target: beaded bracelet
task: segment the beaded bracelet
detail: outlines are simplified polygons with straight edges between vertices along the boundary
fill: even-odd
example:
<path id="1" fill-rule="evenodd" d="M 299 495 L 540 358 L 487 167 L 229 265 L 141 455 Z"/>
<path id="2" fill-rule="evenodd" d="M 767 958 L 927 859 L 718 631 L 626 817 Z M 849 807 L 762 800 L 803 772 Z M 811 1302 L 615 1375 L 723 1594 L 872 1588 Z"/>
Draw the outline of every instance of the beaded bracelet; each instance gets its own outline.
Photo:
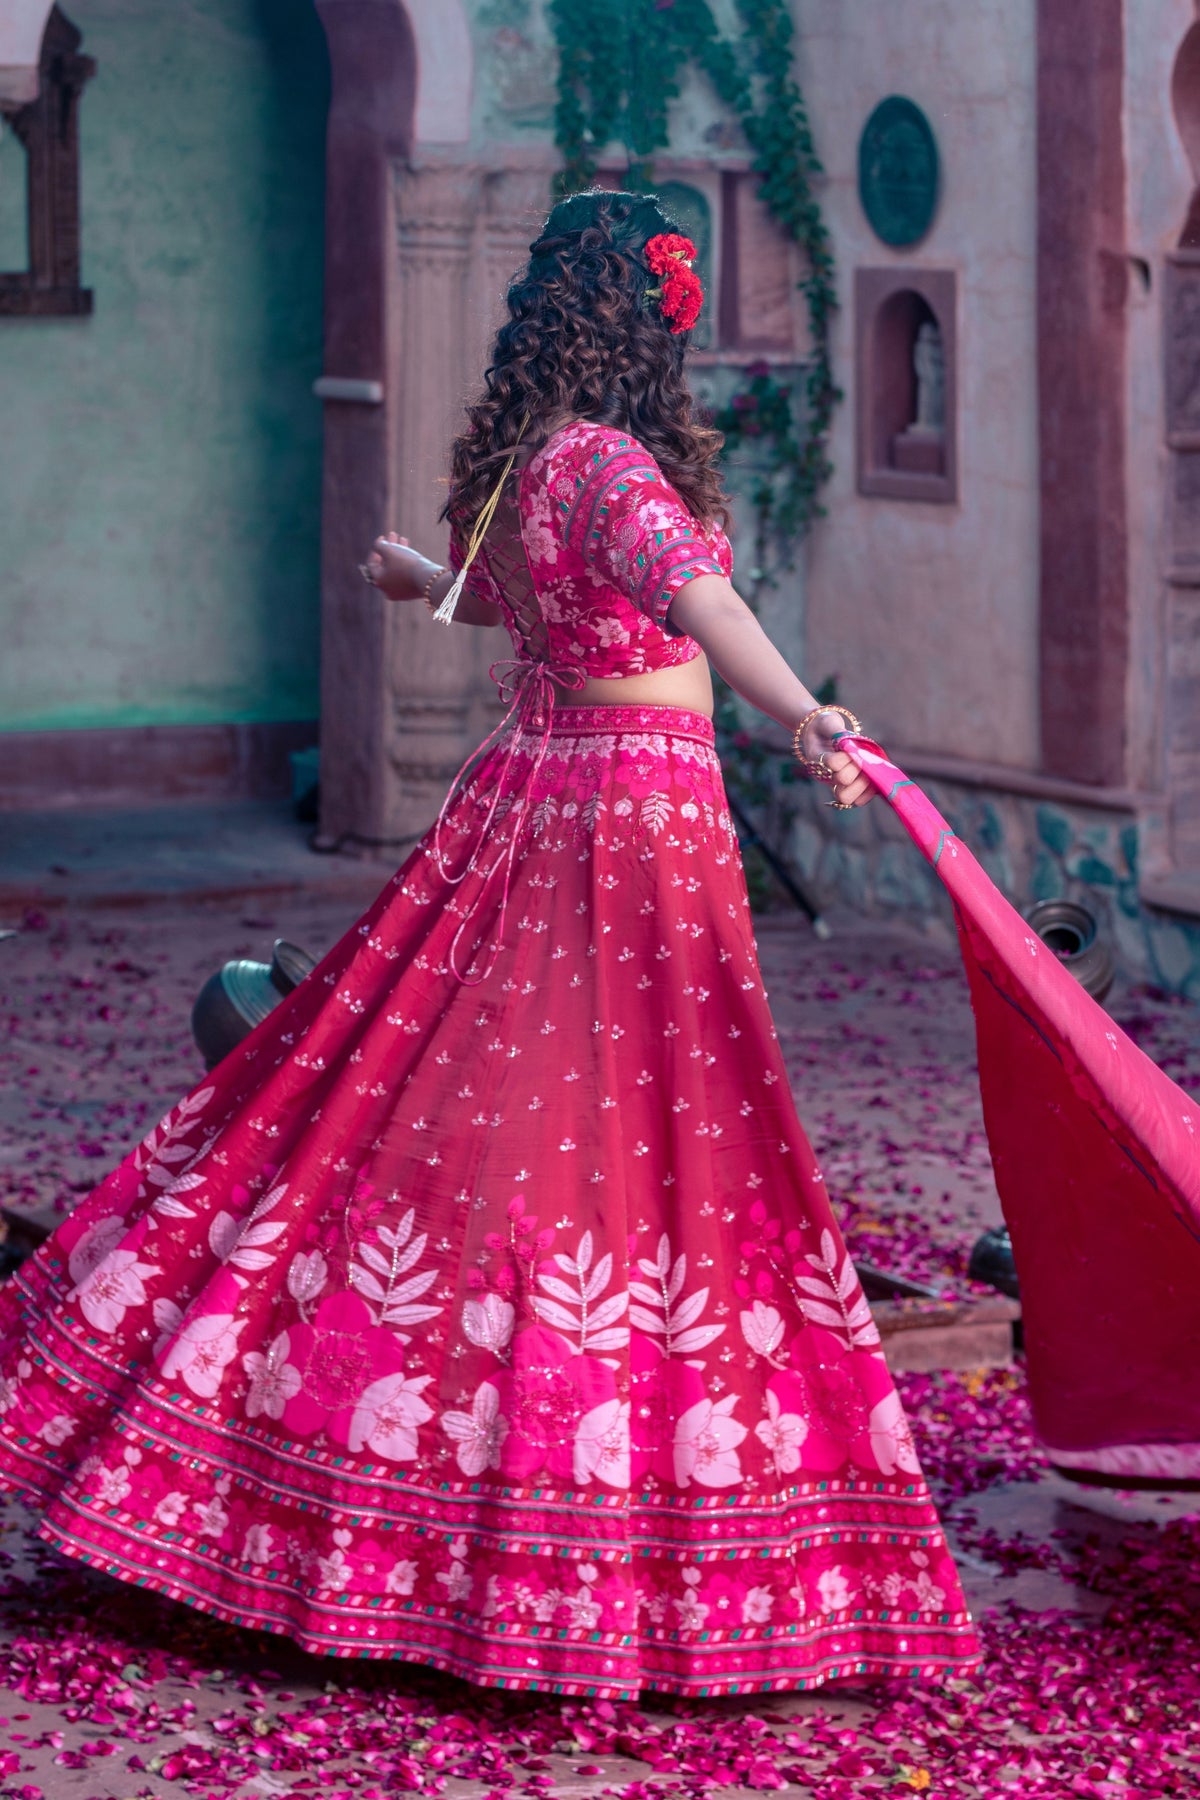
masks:
<path id="1" fill-rule="evenodd" d="M 434 583 L 442 575 L 447 572 L 446 566 L 442 565 L 435 568 L 425 585 L 421 596 L 432 617 L 435 612 L 435 608 L 431 598 L 431 589 Z"/>
<path id="2" fill-rule="evenodd" d="M 823 750 L 816 759 L 808 755 L 803 748 L 803 735 L 815 719 L 825 714 L 833 714 L 840 718 L 856 736 L 862 734 L 862 726 L 855 714 L 843 705 L 823 704 L 812 709 L 801 720 L 795 728 L 792 735 L 793 754 L 795 758 L 808 773 L 820 780 L 831 782 L 833 778 L 822 766 Z"/>

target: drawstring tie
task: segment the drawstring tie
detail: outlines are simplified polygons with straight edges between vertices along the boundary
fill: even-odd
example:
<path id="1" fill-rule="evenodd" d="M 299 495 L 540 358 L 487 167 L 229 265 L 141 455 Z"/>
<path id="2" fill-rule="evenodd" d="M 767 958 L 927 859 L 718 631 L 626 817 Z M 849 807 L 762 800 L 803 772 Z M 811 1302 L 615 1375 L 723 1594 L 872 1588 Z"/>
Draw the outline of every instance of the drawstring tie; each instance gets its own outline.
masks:
<path id="1" fill-rule="evenodd" d="M 508 812 L 509 835 L 492 864 L 482 871 L 477 890 L 467 906 L 453 938 L 447 958 L 451 973 L 466 986 L 479 985 L 491 972 L 503 947 L 503 933 L 519 840 L 528 819 L 537 778 L 549 748 L 557 686 L 580 689 L 586 680 L 582 671 L 571 667 L 554 668 L 544 660 L 522 657 L 497 661 L 488 671 L 508 709 L 502 721 L 457 772 L 439 812 L 433 835 L 432 854 L 439 873 L 446 882 L 457 886 L 478 869 L 502 800 L 513 800 L 509 785 L 516 753 L 528 734 L 540 734 L 533 760 L 520 783 L 519 796 Z M 511 734 L 486 816 L 477 831 L 469 859 L 458 874 L 450 873 L 441 837 L 451 810 L 465 790 L 472 772 L 499 743 L 511 726 Z M 460 944 L 466 929 L 479 910 L 497 872 L 503 869 L 503 888 L 494 937 L 484 966 L 475 972 L 469 960 L 465 969 L 459 966 Z"/>

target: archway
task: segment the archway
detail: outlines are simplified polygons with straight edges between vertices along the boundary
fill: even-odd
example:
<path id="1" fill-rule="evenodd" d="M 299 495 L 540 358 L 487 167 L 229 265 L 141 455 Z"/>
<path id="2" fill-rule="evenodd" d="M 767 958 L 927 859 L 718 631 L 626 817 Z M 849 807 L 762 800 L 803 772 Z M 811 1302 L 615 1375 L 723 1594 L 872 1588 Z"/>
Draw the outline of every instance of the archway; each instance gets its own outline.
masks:
<path id="1" fill-rule="evenodd" d="M 407 703 L 421 711 L 420 661 L 405 653 L 415 623 L 366 593 L 356 568 L 375 534 L 389 521 L 412 513 L 403 465 L 412 465 L 414 432 L 425 431 L 429 408 L 420 401 L 422 355 L 406 355 L 403 332 L 400 171 L 409 167 L 420 145 L 455 146 L 469 138 L 472 60 L 470 33 L 462 0 L 315 0 L 329 46 L 333 82 L 327 157 L 326 323 L 324 368 L 325 432 L 322 551 L 321 842 L 384 847 L 409 834 L 412 824 L 396 788 L 406 782 L 416 787 L 411 813 L 419 819 L 444 772 L 445 751 L 437 744 L 406 759 L 396 754 L 397 716 Z M 468 647 L 454 640 L 441 648 L 452 713 L 461 714 L 472 682 Z M 472 169 L 453 163 L 447 180 L 459 192 L 475 185 Z M 420 313 L 426 266 L 422 261 L 407 311 Z"/>

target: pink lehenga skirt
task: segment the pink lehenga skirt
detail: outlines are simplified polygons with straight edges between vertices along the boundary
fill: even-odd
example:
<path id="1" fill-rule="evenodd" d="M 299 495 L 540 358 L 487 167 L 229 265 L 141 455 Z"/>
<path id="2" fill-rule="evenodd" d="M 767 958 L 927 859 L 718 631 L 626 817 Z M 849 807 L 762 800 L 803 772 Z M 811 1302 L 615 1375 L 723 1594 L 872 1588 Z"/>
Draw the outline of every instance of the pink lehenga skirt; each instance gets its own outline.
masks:
<path id="1" fill-rule="evenodd" d="M 0 1480 L 35 1501 L 49 1542 L 116 1575 L 327 1654 L 411 1659 L 493 1685 L 627 1698 L 646 1688 L 698 1695 L 814 1685 L 839 1677 L 936 1673 L 974 1658 L 975 1636 L 877 1336 L 795 1111 L 756 961 L 745 887 L 707 719 L 675 708 L 559 708 L 545 734 L 514 732 L 487 755 L 446 811 L 438 854 L 431 834 L 311 977 L 114 1171 L 0 1294 Z"/>

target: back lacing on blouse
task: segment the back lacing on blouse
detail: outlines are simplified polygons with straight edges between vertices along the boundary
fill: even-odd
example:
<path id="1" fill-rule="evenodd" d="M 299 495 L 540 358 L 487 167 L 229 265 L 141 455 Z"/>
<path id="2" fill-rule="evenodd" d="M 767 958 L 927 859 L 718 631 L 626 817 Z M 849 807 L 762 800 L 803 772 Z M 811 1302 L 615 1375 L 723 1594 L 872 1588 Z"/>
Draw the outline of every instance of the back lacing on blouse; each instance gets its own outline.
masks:
<path id="1" fill-rule="evenodd" d="M 447 957 L 451 971 L 463 983 L 474 986 L 486 979 L 500 954 L 515 859 L 538 774 L 549 746 L 556 684 L 580 688 L 587 677 L 571 664 L 556 668 L 551 656 L 550 637 L 521 535 L 518 477 L 511 477 L 502 491 L 482 551 L 488 577 L 498 595 L 517 655 L 492 664 L 489 672 L 507 706 L 506 715 L 481 747 L 469 757 L 451 785 L 434 830 L 433 851 L 440 874 L 449 882 L 460 883 L 477 869 L 502 801 L 510 803 L 507 836 L 491 866 L 483 871 L 478 887 L 457 928 Z M 466 864 L 456 875 L 449 870 L 440 840 L 444 822 L 473 766 L 507 734 L 507 747 L 486 813 L 479 826 Z M 460 964 L 461 942 L 496 874 L 502 870 L 504 883 L 494 939 L 481 967 Z M 533 733 L 538 737 L 537 749 L 516 792 L 510 778 L 516 752 Z"/>
<path id="2" fill-rule="evenodd" d="M 730 574 L 732 557 L 724 532 L 699 526 L 642 445 L 611 428 L 576 422 L 556 433 L 504 486 L 480 553 L 467 575 L 466 593 L 500 608 L 516 653 L 490 667 L 507 712 L 495 730 L 458 772 L 439 814 L 431 849 L 443 879 L 458 884 L 480 870 L 478 886 L 460 921 L 447 958 L 453 975 L 470 986 L 485 980 L 501 951 L 513 869 L 540 768 L 548 751 L 557 688 L 581 688 L 589 676 L 621 677 L 687 662 L 701 653 L 699 644 L 667 628 L 668 607 L 680 587 L 702 573 Z M 507 743 L 496 782 L 465 866 L 451 873 L 441 841 L 449 810 L 478 761 L 503 740 Z M 462 940 L 497 875 L 504 882 L 494 938 L 481 965 L 460 962 Z M 490 867 L 480 868 L 502 803 L 506 806 L 507 832 Z M 534 736 L 538 744 L 514 793 L 514 757 Z M 463 542 L 454 533 L 449 562 L 457 573 L 463 563 Z"/>

